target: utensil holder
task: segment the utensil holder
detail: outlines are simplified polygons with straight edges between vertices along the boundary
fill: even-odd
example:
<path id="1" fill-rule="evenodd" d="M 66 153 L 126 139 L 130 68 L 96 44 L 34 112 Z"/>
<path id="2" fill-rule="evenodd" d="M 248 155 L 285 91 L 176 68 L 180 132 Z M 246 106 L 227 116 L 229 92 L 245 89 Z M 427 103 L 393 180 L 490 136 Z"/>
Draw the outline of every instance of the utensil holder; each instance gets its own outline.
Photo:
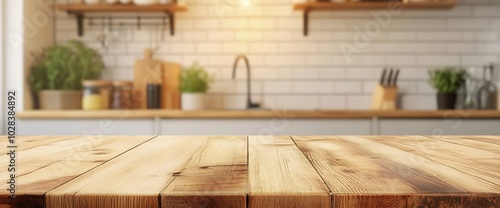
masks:
<path id="1" fill-rule="evenodd" d="M 371 109 L 374 110 L 395 110 L 397 109 L 396 102 L 398 94 L 398 87 L 394 86 L 385 86 L 378 84 L 380 85 L 377 85 L 373 94 Z"/>

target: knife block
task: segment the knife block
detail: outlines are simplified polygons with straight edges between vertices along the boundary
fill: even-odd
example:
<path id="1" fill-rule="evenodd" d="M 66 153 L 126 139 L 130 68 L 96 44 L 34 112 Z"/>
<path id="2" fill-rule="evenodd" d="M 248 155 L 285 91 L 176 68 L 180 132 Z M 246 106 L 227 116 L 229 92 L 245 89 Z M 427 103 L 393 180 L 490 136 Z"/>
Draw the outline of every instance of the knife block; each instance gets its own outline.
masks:
<path id="1" fill-rule="evenodd" d="M 374 110 L 396 110 L 396 102 L 398 94 L 398 88 L 394 86 L 385 86 L 378 84 L 380 85 L 377 85 L 373 94 L 371 109 Z"/>

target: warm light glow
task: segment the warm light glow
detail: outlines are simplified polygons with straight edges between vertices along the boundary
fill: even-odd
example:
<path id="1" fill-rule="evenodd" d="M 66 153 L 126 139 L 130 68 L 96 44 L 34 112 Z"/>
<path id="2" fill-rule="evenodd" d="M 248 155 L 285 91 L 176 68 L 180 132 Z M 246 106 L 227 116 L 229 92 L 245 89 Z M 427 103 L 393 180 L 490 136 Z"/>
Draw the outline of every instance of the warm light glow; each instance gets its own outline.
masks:
<path id="1" fill-rule="evenodd" d="M 241 5 L 244 6 L 250 6 L 250 0 L 241 0 Z"/>

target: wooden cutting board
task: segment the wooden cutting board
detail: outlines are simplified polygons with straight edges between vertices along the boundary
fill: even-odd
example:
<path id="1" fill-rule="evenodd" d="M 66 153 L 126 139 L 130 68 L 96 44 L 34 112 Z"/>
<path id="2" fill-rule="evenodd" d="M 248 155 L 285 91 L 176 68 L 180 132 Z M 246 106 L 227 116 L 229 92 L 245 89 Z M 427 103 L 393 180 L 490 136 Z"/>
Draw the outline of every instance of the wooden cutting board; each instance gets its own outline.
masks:
<path id="1" fill-rule="evenodd" d="M 136 60 L 134 67 L 134 91 L 132 100 L 134 104 L 134 108 L 141 109 L 147 109 L 147 95 L 146 90 L 147 84 L 151 83 L 156 84 L 162 84 L 162 68 L 163 64 L 161 60 L 153 59 L 153 53 L 151 49 L 145 49 L 144 55 L 143 59 Z"/>
<path id="2" fill-rule="evenodd" d="M 179 89 L 180 85 L 181 66 L 178 64 L 167 62 L 163 63 L 162 78 L 163 82 L 162 84 L 162 88 L 161 109 L 180 109 L 181 107 L 180 97 L 181 97 Z"/>

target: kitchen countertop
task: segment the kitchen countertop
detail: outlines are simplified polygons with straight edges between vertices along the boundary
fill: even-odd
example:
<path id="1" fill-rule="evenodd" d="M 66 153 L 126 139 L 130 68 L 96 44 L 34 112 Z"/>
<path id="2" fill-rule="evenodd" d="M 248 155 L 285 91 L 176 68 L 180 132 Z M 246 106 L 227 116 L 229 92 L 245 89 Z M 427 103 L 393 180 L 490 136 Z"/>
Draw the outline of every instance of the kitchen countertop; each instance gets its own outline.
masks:
<path id="1" fill-rule="evenodd" d="M 13 201 L 6 197 L 10 194 L 4 189 L 0 190 L 0 207 L 45 207 L 50 208 L 75 207 L 115 208 L 184 207 L 246 207 L 259 208 L 302 207 L 343 208 L 368 207 L 500 207 L 500 136 L 290 136 L 183 136 L 113 136 L 99 137 L 79 136 L 65 137 L 33 136 L 35 137 L 17 137 L 18 155 L 23 162 L 18 164 L 16 190 L 17 198 Z M 7 149 L 2 149 L 3 164 L 7 166 Z M 5 135 L 0 141 L 2 146 L 8 145 Z M 8 175 L 6 167 L 0 171 L 2 175 Z"/>
<path id="2" fill-rule="evenodd" d="M 135 118 L 198 118 L 203 119 L 242 118 L 319 118 L 323 119 L 332 118 L 371 118 L 375 117 L 380 118 L 475 118 L 500 118 L 500 111 L 481 111 L 477 110 L 469 111 L 461 111 L 463 110 L 451 111 L 412 110 L 377 111 L 371 110 L 282 110 L 278 109 L 276 110 L 214 110 L 192 111 L 170 110 L 108 110 L 94 111 L 72 110 L 59 111 L 37 110 L 33 110 L 18 112 L 18 117 L 22 119 L 69 119 L 114 118 L 120 119 Z"/>

